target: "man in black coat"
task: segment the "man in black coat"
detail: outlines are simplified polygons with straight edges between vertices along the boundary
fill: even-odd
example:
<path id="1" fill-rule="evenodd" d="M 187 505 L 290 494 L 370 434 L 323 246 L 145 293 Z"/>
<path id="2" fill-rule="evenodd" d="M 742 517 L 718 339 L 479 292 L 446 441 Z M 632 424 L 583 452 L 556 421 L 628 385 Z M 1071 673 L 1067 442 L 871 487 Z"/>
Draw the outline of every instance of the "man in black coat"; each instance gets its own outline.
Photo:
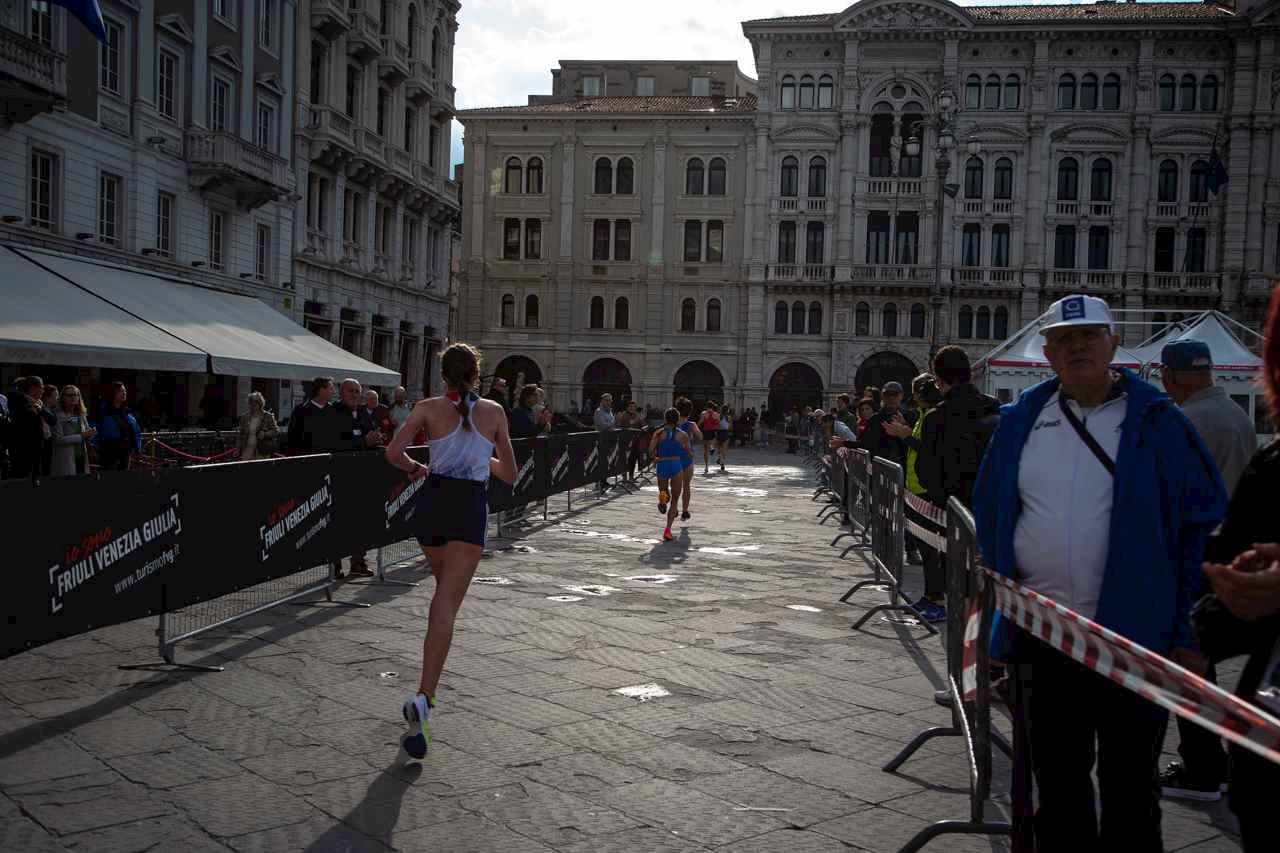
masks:
<path id="1" fill-rule="evenodd" d="M 904 410 L 902 406 L 904 393 L 901 384 L 895 381 L 886 382 L 881 391 L 881 408 L 868 421 L 866 429 L 859 444 L 872 458 L 879 457 L 896 463 L 902 467 L 905 479 L 907 462 L 908 446 L 905 439 L 891 433 L 886 427 L 893 425 L 906 431 L 902 434 L 909 436 L 916 420 L 915 413 Z M 913 564 L 922 563 L 914 538 L 907 538 L 905 549 L 908 561 Z"/>
<path id="2" fill-rule="evenodd" d="M 325 431 L 321 426 L 325 419 L 331 415 L 331 402 L 334 391 L 334 380 L 329 377 L 317 377 L 311 384 L 311 396 L 308 400 L 296 407 L 291 414 L 288 426 L 288 449 L 291 455 L 297 455 L 322 451 L 326 442 L 323 437 Z"/>
<path id="3" fill-rule="evenodd" d="M 40 475 L 44 437 L 44 421 L 41 415 L 43 382 L 40 377 L 31 376 L 23 378 L 15 393 L 9 395 L 8 402 L 11 422 L 8 429 L 9 436 L 10 478 L 33 478 Z"/>
<path id="4" fill-rule="evenodd" d="M 967 353 L 957 345 L 940 348 L 934 358 L 933 367 L 938 386 L 943 395 L 941 403 L 929 412 L 924 422 L 916 465 L 917 477 L 926 490 L 926 497 L 938 506 L 945 506 L 949 496 L 956 496 L 968 507 L 971 503 L 978 473 L 987 444 L 999 424 L 999 402 L 994 398 L 983 394 L 971 383 L 971 367 Z"/>

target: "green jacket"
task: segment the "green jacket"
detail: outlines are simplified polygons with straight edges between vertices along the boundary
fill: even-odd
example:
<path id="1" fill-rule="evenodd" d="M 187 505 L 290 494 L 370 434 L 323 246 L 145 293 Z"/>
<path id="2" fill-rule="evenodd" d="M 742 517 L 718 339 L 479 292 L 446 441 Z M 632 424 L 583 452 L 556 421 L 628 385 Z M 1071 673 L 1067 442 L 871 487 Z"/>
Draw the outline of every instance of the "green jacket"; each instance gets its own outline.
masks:
<path id="1" fill-rule="evenodd" d="M 924 495 L 926 490 L 919 480 L 916 471 L 916 461 L 925 420 L 930 410 L 925 409 L 917 419 L 913 429 L 912 435 L 906 442 L 908 447 L 906 471 L 906 488 L 912 493 L 918 495 Z"/>

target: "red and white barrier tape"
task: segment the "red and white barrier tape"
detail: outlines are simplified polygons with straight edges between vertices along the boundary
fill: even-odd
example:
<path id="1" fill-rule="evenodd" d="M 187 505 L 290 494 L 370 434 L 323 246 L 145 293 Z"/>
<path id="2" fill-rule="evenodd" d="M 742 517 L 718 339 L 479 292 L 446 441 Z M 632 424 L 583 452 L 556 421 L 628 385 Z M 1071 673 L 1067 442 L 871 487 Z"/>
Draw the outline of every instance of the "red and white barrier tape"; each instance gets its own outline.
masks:
<path id="1" fill-rule="evenodd" d="M 208 463 L 239 455 L 238 448 L 233 448 L 218 454 L 208 457 L 201 457 L 192 455 L 178 449 L 170 446 L 156 439 L 152 439 L 153 444 L 181 458 L 198 463 Z"/>
<path id="2" fill-rule="evenodd" d="M 1280 724 L 1279 720 L 1165 658 L 1017 582 L 984 568 L 993 585 L 996 609 L 1033 636 L 1104 677 L 1170 711 L 1274 762 L 1280 763 Z M 968 608 L 964 633 L 963 688 L 967 700 L 975 696 L 980 616 L 976 595 Z"/>
<path id="3" fill-rule="evenodd" d="M 940 553 L 945 555 L 947 543 L 945 530 L 947 525 L 946 510 L 908 491 L 904 491 L 906 512 L 904 516 L 907 531 L 914 537 Z M 913 512 L 930 522 L 930 526 L 925 526 L 911 517 Z"/>

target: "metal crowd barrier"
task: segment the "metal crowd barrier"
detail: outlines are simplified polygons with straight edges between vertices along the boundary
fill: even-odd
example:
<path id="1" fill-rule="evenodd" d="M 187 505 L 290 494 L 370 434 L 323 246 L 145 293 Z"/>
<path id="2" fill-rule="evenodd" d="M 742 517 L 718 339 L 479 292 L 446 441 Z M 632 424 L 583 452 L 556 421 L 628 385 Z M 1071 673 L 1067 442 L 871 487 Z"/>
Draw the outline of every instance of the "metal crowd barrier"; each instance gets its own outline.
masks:
<path id="1" fill-rule="evenodd" d="M 842 559 L 849 551 L 870 546 L 870 501 L 871 457 L 865 449 L 857 448 L 849 451 L 845 456 L 846 475 L 844 523 L 850 526 L 848 530 L 837 535 L 829 545 L 834 546 L 843 538 L 850 537 L 856 540 L 841 553 Z M 843 603 L 859 588 L 855 586 L 839 599 Z"/>

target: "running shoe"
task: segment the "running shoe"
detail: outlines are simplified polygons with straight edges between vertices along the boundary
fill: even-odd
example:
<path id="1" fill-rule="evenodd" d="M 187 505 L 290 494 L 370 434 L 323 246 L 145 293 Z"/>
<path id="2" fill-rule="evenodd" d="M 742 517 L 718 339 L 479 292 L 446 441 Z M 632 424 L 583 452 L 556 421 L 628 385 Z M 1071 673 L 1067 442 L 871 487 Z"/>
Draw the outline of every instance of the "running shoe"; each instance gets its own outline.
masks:
<path id="1" fill-rule="evenodd" d="M 1159 774 L 1159 783 L 1164 797 L 1202 802 L 1215 802 L 1221 799 L 1221 788 L 1219 784 L 1193 777 L 1181 762 L 1173 761 Z"/>
<path id="2" fill-rule="evenodd" d="M 664 501 L 659 501 L 658 505 L 658 510 L 660 514 L 665 514 L 667 511 L 667 505 Z"/>
<path id="3" fill-rule="evenodd" d="M 942 606 L 930 601 L 923 596 L 911 606 L 921 617 L 924 621 L 932 623 L 937 623 L 946 621 L 947 615 L 946 609 Z"/>
<path id="4" fill-rule="evenodd" d="M 724 473 L 726 472 L 726 468 L 722 458 L 721 459 L 719 464 L 720 470 L 723 474 Z"/>
<path id="5" fill-rule="evenodd" d="M 688 521 L 691 516 L 690 512 L 686 509 L 682 511 L 681 516 L 681 521 Z"/>
<path id="6" fill-rule="evenodd" d="M 670 527 L 664 528 L 663 537 L 663 541 L 671 541 L 675 538 L 672 532 Z"/>
<path id="7" fill-rule="evenodd" d="M 402 715 L 413 731 L 402 739 L 402 745 L 408 755 L 417 760 L 423 759 L 426 755 L 431 741 L 430 718 L 432 703 L 423 693 L 419 692 L 405 701 L 402 706 Z"/>

